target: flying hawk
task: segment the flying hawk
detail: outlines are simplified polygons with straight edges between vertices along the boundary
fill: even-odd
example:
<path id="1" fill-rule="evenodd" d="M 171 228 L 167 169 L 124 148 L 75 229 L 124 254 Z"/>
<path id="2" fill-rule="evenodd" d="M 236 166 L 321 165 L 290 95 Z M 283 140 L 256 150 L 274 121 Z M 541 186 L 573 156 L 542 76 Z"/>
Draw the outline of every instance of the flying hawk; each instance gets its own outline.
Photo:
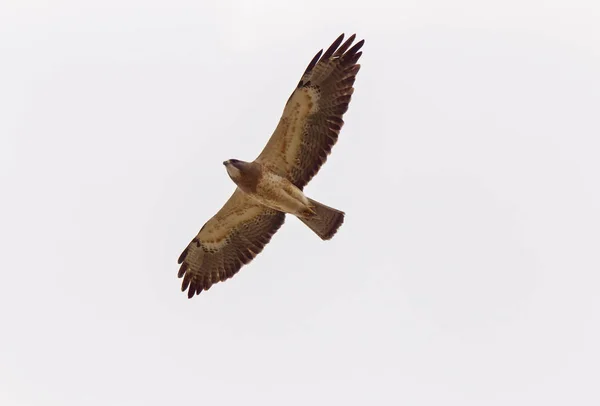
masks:
<path id="1" fill-rule="evenodd" d="M 361 55 L 362 40 L 353 45 L 355 34 L 342 43 L 344 37 L 342 33 L 325 52 L 319 51 L 308 65 L 297 86 L 288 100 L 278 125 L 261 154 L 252 163 L 233 159 L 223 162 L 230 177 L 238 187 L 221 209 L 205 224 L 179 257 L 180 270 L 177 277 L 183 277 L 182 291 L 188 290 L 189 298 L 210 288 L 213 284 L 230 278 L 245 264 L 249 263 L 264 247 L 284 222 L 286 212 L 295 215 L 323 240 L 331 239 L 345 219 L 343 212 L 324 205 L 305 196 L 302 190 L 323 164 L 336 141 L 343 123 L 342 116 L 346 112 L 354 90 L 353 85 L 360 66 L 357 62 Z"/>

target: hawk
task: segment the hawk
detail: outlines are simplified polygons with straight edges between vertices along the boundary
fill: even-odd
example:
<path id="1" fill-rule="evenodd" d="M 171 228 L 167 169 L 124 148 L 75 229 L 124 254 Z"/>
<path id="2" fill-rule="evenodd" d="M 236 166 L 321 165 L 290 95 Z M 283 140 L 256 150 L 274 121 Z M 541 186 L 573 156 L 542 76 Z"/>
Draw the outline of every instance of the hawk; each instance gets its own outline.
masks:
<path id="1" fill-rule="evenodd" d="M 353 45 L 355 34 L 345 41 L 342 33 L 325 52 L 319 51 L 312 59 L 287 102 L 277 127 L 261 153 L 252 163 L 233 159 L 223 162 L 229 176 L 237 186 L 233 194 L 220 210 L 203 226 L 197 235 L 184 250 L 178 260 L 180 267 L 178 277 L 183 278 L 182 291 L 188 290 L 189 299 L 216 283 L 230 278 L 262 251 L 273 235 L 283 225 L 286 213 L 296 216 L 323 240 L 331 239 L 344 221 L 344 212 L 331 208 L 308 197 L 303 193 L 303 188 L 319 170 L 326 160 L 344 123 L 342 118 L 347 109 L 354 90 L 353 85 L 360 66 L 357 62 L 361 56 L 362 40 Z"/>

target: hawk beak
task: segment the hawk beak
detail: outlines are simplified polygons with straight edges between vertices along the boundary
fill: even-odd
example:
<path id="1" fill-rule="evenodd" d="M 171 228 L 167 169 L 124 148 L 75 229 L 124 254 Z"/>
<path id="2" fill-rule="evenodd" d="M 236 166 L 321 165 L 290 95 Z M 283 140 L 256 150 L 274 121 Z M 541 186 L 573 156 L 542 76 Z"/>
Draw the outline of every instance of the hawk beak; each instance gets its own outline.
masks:
<path id="1" fill-rule="evenodd" d="M 227 166 L 229 162 L 230 161 L 225 161 L 224 160 L 223 165 Z"/>

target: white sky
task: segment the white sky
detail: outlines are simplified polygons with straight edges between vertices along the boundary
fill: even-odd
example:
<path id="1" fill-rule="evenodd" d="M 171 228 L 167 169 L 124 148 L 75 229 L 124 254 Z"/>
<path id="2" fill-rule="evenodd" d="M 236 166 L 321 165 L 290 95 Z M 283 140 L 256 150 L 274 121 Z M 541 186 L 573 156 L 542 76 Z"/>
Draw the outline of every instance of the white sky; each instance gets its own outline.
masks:
<path id="1" fill-rule="evenodd" d="M 104 405 L 233 404 L 288 405 L 334 404 L 375 405 L 600 405 L 600 296 L 600 181 L 600 4 L 596 1 L 301 1 L 206 2 L 196 1 L 3 1 L 0 6 L 0 327 L 0 405 Z M 176 260 L 187 243 L 226 200 L 234 188 L 220 162 L 230 158 L 252 160 L 266 143 L 290 94 L 311 57 L 342 33 L 356 32 L 366 43 L 354 95 L 340 139 L 326 165 L 305 191 L 309 196 L 347 212 L 346 222 L 332 241 L 323 242 L 291 216 L 261 255 L 232 279 L 189 301 L 180 290 Z"/>

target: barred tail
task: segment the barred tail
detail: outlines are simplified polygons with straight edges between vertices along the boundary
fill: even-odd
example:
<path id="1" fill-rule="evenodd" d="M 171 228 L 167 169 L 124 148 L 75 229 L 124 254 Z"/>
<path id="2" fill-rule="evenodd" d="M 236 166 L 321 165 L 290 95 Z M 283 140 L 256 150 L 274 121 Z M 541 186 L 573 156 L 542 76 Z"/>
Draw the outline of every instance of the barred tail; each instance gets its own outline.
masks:
<path id="1" fill-rule="evenodd" d="M 299 217 L 298 218 L 319 236 L 322 240 L 328 240 L 332 238 L 344 221 L 344 217 L 345 213 L 322 204 L 309 198 L 309 201 L 314 212 L 315 213 L 307 216 Z"/>

